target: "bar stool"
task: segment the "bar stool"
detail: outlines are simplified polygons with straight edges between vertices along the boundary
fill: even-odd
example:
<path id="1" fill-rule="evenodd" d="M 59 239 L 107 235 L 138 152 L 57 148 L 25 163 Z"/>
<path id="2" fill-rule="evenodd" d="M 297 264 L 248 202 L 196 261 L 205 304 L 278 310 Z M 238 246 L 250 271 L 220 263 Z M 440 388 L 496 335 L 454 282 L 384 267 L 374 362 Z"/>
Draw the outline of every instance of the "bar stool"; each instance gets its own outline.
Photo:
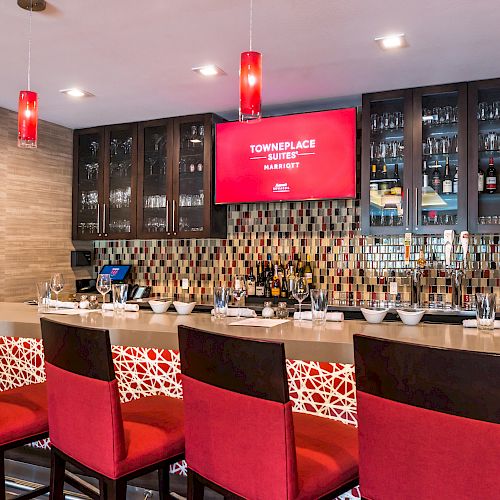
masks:
<path id="1" fill-rule="evenodd" d="M 373 500 L 404 500 L 439 499 L 468 500 L 474 498 L 499 498 L 500 444 L 500 356 L 496 354 L 435 347 L 354 335 L 360 452 L 360 486 L 362 498 Z"/>
<path id="2" fill-rule="evenodd" d="M 358 451 L 357 432 L 355 428 L 332 420 L 305 414 L 292 413 L 292 403 L 289 399 L 284 346 L 282 342 L 259 341 L 215 334 L 179 325 L 179 339 L 185 415 L 186 455 L 188 466 L 188 499 L 202 499 L 205 485 L 227 497 L 252 499 L 306 499 L 333 498 L 357 485 L 358 477 Z"/>
<path id="3" fill-rule="evenodd" d="M 108 331 L 66 325 L 42 318 L 41 323 L 44 346 L 48 393 L 49 436 L 51 441 L 51 499 L 63 499 L 64 480 L 92 498 L 126 499 L 126 481 L 155 470 L 159 471 L 160 499 L 169 498 L 169 465 L 182 459 L 184 454 L 183 401 L 163 396 L 151 396 L 120 404 L 118 386 L 115 375 Z M 65 465 L 67 461 L 85 473 L 99 478 L 100 496 L 72 476 L 65 477 Z"/>
<path id="4" fill-rule="evenodd" d="M 4 459 L 6 451 L 27 444 L 43 439 L 48 438 L 47 395 L 47 388 L 45 383 L 36 383 L 0 392 L 0 499 L 6 499 Z M 16 496 L 16 498 L 23 499 L 35 498 L 49 492 L 49 486 L 42 486 L 28 493 Z"/>

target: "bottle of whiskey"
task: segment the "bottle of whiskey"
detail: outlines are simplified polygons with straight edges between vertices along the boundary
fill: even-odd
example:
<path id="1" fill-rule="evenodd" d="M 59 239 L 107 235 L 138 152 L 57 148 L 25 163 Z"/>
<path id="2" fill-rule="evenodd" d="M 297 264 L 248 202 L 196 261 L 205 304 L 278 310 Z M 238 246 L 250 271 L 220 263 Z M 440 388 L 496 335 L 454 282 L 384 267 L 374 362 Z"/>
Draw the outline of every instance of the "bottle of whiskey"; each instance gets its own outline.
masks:
<path id="1" fill-rule="evenodd" d="M 497 176 L 496 169 L 494 165 L 494 159 L 492 155 L 489 160 L 489 164 L 488 168 L 486 172 L 486 193 L 492 194 L 496 192 L 497 186 Z"/>
<path id="2" fill-rule="evenodd" d="M 439 171 L 439 164 L 437 160 L 435 162 L 434 169 L 432 177 L 432 187 L 434 191 L 438 194 L 441 192 L 442 182 L 441 177 Z"/>
<path id="3" fill-rule="evenodd" d="M 449 158 L 446 159 L 444 178 L 443 177 L 442 190 L 443 194 L 451 194 L 453 191 L 453 181 L 450 172 Z"/>
<path id="4" fill-rule="evenodd" d="M 278 265 L 275 265 L 273 277 L 271 281 L 271 294 L 274 303 L 277 303 L 280 297 L 281 291 L 281 284 L 280 279 L 278 273 Z"/>

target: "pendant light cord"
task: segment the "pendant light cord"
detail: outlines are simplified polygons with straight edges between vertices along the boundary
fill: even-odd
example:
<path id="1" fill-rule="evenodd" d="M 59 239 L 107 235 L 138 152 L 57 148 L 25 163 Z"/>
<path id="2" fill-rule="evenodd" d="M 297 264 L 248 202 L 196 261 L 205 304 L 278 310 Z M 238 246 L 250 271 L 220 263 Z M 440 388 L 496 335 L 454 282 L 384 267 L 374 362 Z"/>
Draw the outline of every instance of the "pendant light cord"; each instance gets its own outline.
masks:
<path id="1" fill-rule="evenodd" d="M 29 28 L 28 49 L 28 65 L 27 84 L 27 88 L 29 92 L 30 90 L 30 83 L 31 61 L 31 53 L 32 31 L 32 18 L 33 4 L 33 0 L 30 0 L 29 19 Z"/>
<path id="2" fill-rule="evenodd" d="M 252 38 L 253 18 L 253 0 L 250 0 L 250 14 L 249 33 L 249 50 L 252 51 Z"/>

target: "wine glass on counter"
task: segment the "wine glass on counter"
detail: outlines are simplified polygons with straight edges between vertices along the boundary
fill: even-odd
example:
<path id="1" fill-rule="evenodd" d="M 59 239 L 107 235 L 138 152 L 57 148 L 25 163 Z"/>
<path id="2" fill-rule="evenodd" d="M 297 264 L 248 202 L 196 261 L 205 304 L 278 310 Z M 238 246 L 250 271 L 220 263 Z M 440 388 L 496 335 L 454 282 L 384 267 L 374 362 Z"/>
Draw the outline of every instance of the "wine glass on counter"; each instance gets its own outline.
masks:
<path id="1" fill-rule="evenodd" d="M 307 281 L 305 277 L 297 277 L 293 283 L 292 294 L 294 298 L 298 301 L 299 305 L 299 320 L 302 320 L 301 309 L 302 302 L 308 297 L 309 293 L 309 289 Z"/>
<path id="2" fill-rule="evenodd" d="M 57 311 L 58 307 L 59 299 L 58 301 L 59 294 L 64 288 L 64 278 L 62 273 L 54 273 L 51 278 L 50 285 L 50 290 L 56 294 L 56 301 L 55 308 Z"/>
<path id="3" fill-rule="evenodd" d="M 104 311 L 104 305 L 106 302 L 106 294 L 110 292 L 111 290 L 111 275 L 109 274 L 99 274 L 96 283 L 96 287 L 97 291 L 101 294 L 103 298 L 102 302 L 103 306 L 102 308 Z"/>
<path id="4" fill-rule="evenodd" d="M 233 292 L 233 296 L 236 301 L 238 309 L 237 312 L 237 318 L 241 318 L 240 302 L 241 298 L 242 298 L 246 295 L 245 277 L 241 275 L 237 275 L 234 280 Z"/>

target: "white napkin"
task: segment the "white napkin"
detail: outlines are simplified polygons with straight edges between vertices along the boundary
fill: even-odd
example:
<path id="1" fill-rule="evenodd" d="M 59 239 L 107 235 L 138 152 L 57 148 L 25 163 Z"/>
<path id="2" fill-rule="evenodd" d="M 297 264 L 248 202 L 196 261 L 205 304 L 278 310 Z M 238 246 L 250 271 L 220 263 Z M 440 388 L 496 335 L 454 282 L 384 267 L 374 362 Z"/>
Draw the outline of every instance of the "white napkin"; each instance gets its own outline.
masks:
<path id="1" fill-rule="evenodd" d="M 477 320 L 475 319 L 465 319 L 467 320 L 463 320 L 462 325 L 463 323 L 463 327 L 468 328 L 477 328 Z M 500 329 L 500 320 L 495 320 L 494 323 L 494 328 L 496 329 Z"/>
<path id="2" fill-rule="evenodd" d="M 125 306 L 124 311 L 129 312 L 138 312 L 140 308 L 138 304 L 125 304 Z M 108 311 L 113 311 L 114 309 L 113 304 L 111 303 L 107 303 L 102 305 L 102 309 Z"/>
<path id="3" fill-rule="evenodd" d="M 239 309 L 240 313 L 240 317 L 253 318 L 257 317 L 257 313 L 253 310 L 248 308 L 232 308 L 228 308 L 227 312 L 227 316 L 230 317 L 237 317 L 238 315 L 238 309 Z M 211 315 L 215 314 L 213 308 L 211 311 Z"/>
<path id="4" fill-rule="evenodd" d="M 79 304 L 76 302 L 66 302 L 58 301 L 50 299 L 49 302 L 49 307 L 55 307 L 63 309 L 75 309 L 79 307 Z"/>
<path id="5" fill-rule="evenodd" d="M 326 317 L 326 321 L 339 322 L 343 321 L 344 319 L 344 313 L 342 312 L 327 312 Z M 312 321 L 312 311 L 304 311 L 300 313 L 300 316 L 298 312 L 294 312 L 294 320 L 299 320 L 299 319 Z"/>

